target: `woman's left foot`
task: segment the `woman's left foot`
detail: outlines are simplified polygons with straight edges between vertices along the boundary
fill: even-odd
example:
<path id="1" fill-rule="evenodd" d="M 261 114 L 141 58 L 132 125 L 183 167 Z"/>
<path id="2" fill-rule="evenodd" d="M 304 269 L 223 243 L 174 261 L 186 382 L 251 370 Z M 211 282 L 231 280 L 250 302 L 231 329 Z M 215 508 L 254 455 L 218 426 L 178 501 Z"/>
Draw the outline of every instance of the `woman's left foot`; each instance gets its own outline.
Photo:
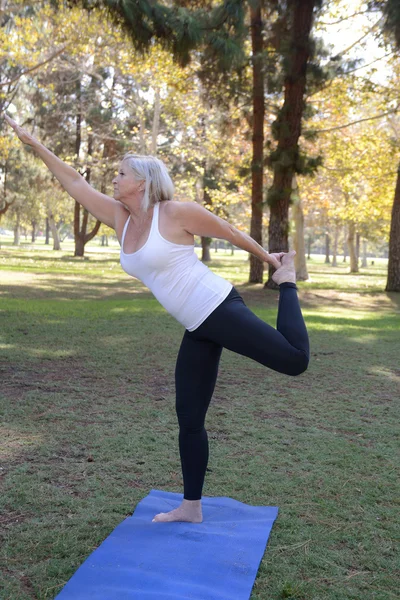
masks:
<path id="1" fill-rule="evenodd" d="M 160 513 L 154 517 L 153 522 L 171 522 L 175 521 L 199 523 L 203 521 L 201 504 L 201 500 L 195 501 L 186 500 L 184 499 L 180 507 L 169 512 L 165 513 Z"/>

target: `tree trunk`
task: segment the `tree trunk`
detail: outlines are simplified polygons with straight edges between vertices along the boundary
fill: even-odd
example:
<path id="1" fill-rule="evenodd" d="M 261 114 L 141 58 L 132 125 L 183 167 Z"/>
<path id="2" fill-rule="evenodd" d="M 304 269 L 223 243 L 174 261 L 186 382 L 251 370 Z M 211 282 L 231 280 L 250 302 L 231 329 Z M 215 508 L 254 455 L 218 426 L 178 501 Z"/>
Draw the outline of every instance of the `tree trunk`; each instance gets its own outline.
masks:
<path id="1" fill-rule="evenodd" d="M 1 201 L 2 206 L 0 209 L 0 218 L 1 220 L 1 216 L 5 214 L 11 205 L 13 203 L 8 203 L 6 199 L 7 197 L 7 184 L 8 166 L 8 162 L 6 159 L 3 169 L 3 196 L 2 203 Z"/>
<path id="2" fill-rule="evenodd" d="M 86 233 L 87 229 L 88 219 L 89 214 L 87 210 L 83 208 L 82 226 L 80 223 L 80 213 L 81 205 L 75 200 L 74 215 L 74 226 L 75 248 L 74 256 L 84 257 L 85 244 L 95 237 L 101 225 L 101 221 L 97 220 L 94 227 L 90 233 Z M 81 124 L 80 101 L 80 82 L 78 81 L 77 85 L 79 91 L 77 95 L 79 99 L 79 111 L 76 120 L 76 147 L 75 147 L 77 159 L 78 160 L 81 142 Z M 88 156 L 91 157 L 93 153 L 93 133 L 88 133 Z M 86 170 L 85 177 L 88 183 L 90 183 L 91 168 L 89 166 Z"/>
<path id="3" fill-rule="evenodd" d="M 79 77 L 76 84 L 77 108 L 75 134 L 75 148 L 76 162 L 79 163 L 79 158 L 81 142 L 81 122 L 82 118 L 81 111 L 81 83 Z M 83 241 L 80 236 L 80 204 L 75 200 L 74 211 L 74 227 L 75 249 L 74 256 L 84 256 L 84 246 Z"/>
<path id="4" fill-rule="evenodd" d="M 12 203 L 5 202 L 1 209 L 0 210 L 0 218 L 1 220 L 1 216 L 5 214 L 11 205 Z"/>
<path id="5" fill-rule="evenodd" d="M 17 210 L 16 215 L 16 222 L 14 228 L 14 240 L 13 245 L 18 246 L 20 245 L 20 215 L 19 210 Z"/>
<path id="6" fill-rule="evenodd" d="M 202 262 L 210 262 L 211 260 L 210 251 L 210 247 L 212 239 L 208 237 L 203 237 L 202 235 L 201 240 L 202 250 L 202 254 L 201 258 Z"/>
<path id="7" fill-rule="evenodd" d="M 50 230 L 48 218 L 46 216 L 46 220 L 45 237 L 45 245 L 49 245 L 50 234 Z"/>
<path id="8" fill-rule="evenodd" d="M 346 226 L 344 226 L 343 231 L 344 235 L 343 248 L 343 262 L 346 263 L 347 259 L 347 253 L 348 249 L 347 242 L 347 235 Z"/>
<path id="9" fill-rule="evenodd" d="M 330 264 L 330 235 L 328 231 L 325 234 L 325 264 Z"/>
<path id="10" fill-rule="evenodd" d="M 61 250 L 60 240 L 59 235 L 55 221 L 53 216 L 50 211 L 48 214 L 48 218 L 49 226 L 50 227 L 53 239 L 53 250 Z"/>
<path id="11" fill-rule="evenodd" d="M 152 139 L 151 152 L 154 157 L 157 153 L 157 140 L 159 131 L 160 115 L 161 109 L 160 94 L 160 90 L 157 86 L 155 90 L 154 109 L 153 123 L 152 134 Z"/>
<path id="12" fill-rule="evenodd" d="M 359 264 L 360 250 L 360 234 L 358 231 L 356 234 L 356 252 L 357 264 Z"/>
<path id="13" fill-rule="evenodd" d="M 251 167 L 252 177 L 252 197 L 251 210 L 252 208 L 250 235 L 258 244 L 262 246 L 263 188 L 263 176 L 264 128 L 264 115 L 265 111 L 264 92 L 263 49 L 263 30 L 261 0 L 250 4 L 251 34 L 252 41 L 253 69 L 253 134 L 252 138 L 253 150 Z M 263 283 L 264 262 L 250 253 L 250 264 L 249 283 Z"/>
<path id="14" fill-rule="evenodd" d="M 288 251 L 288 240 L 289 222 L 288 215 L 292 186 L 292 181 L 299 152 L 298 142 L 301 131 L 301 122 L 305 104 L 304 99 L 306 84 L 306 78 L 307 66 L 311 51 L 310 40 L 314 8 L 317 0 L 304 0 L 300 2 L 290 0 L 287 4 L 287 18 L 290 23 L 290 45 L 286 59 L 287 64 L 284 83 L 284 103 L 274 126 L 277 134 L 278 146 L 273 158 L 274 174 L 273 184 L 268 193 L 268 202 L 270 206 L 269 239 L 269 252 Z M 271 279 L 274 269 L 270 265 L 269 276 L 266 286 L 270 288 L 277 288 L 276 284 Z"/>
<path id="15" fill-rule="evenodd" d="M 231 252 L 231 256 L 235 255 L 234 254 L 234 248 L 233 244 L 230 243 Z"/>
<path id="16" fill-rule="evenodd" d="M 147 151 L 145 135 L 145 109 L 144 109 L 142 97 L 139 92 L 141 91 L 141 86 L 136 81 L 136 86 L 138 89 L 136 95 L 135 93 L 135 98 L 138 105 L 138 110 L 137 108 L 136 115 L 139 120 L 139 134 L 140 154 L 145 155 L 147 154 Z"/>
<path id="17" fill-rule="evenodd" d="M 400 166 L 399 166 L 391 218 L 391 223 L 389 243 L 389 250 L 388 273 L 387 284 L 385 290 L 389 292 L 400 292 Z"/>
<path id="18" fill-rule="evenodd" d="M 207 180 L 208 180 L 211 167 L 211 158 L 207 154 L 203 160 L 203 181 L 202 185 L 203 191 L 203 205 L 206 207 L 212 207 L 212 199 L 207 187 Z M 205 237 L 201 237 L 202 253 L 201 260 L 204 262 L 211 262 L 210 250 L 210 246 L 213 238 Z M 203 131 L 206 132 L 206 124 L 203 120 Z"/>
<path id="19" fill-rule="evenodd" d="M 365 239 L 364 239 L 362 244 L 363 250 L 363 254 L 361 267 L 365 268 L 368 266 L 367 263 L 367 247 L 368 241 Z"/>
<path id="20" fill-rule="evenodd" d="M 77 257 L 83 257 L 84 255 L 84 246 L 83 239 L 81 238 L 75 238 L 75 249 L 74 256 Z"/>
<path id="21" fill-rule="evenodd" d="M 309 261 L 311 258 L 311 251 L 312 239 L 310 234 L 308 237 L 308 250 L 307 257 Z"/>
<path id="22" fill-rule="evenodd" d="M 292 209 L 293 218 L 295 223 L 295 233 L 293 241 L 295 251 L 296 251 L 295 261 L 296 279 L 300 281 L 305 281 L 309 279 L 306 260 L 305 251 L 304 228 L 304 217 L 301 197 L 299 194 L 296 179 L 294 176 L 293 181 L 294 187 L 296 188 L 297 192 L 298 201 L 293 204 Z"/>
<path id="23" fill-rule="evenodd" d="M 88 221 L 88 212 L 85 208 L 83 211 L 82 227 L 77 238 L 75 238 L 75 251 L 74 256 L 79 256 L 83 257 L 84 253 L 85 245 L 92 239 L 96 236 L 99 230 L 101 225 L 101 221 L 97 220 L 95 225 L 90 233 L 86 233 Z M 78 211 L 80 207 L 78 203 Z"/>
<path id="24" fill-rule="evenodd" d="M 337 267 L 337 257 L 338 247 L 339 233 L 339 229 L 338 225 L 335 225 L 334 236 L 333 254 L 332 259 L 332 265 L 333 267 Z"/>
<path id="25" fill-rule="evenodd" d="M 31 220 L 32 231 L 31 236 L 31 242 L 34 243 L 36 238 L 36 226 L 37 224 L 35 220 Z"/>
<path id="26" fill-rule="evenodd" d="M 347 239 L 348 243 L 348 247 L 350 259 L 350 273 L 359 273 L 355 244 L 355 237 L 356 233 L 355 230 L 355 222 L 350 222 L 348 226 L 348 237 Z"/>

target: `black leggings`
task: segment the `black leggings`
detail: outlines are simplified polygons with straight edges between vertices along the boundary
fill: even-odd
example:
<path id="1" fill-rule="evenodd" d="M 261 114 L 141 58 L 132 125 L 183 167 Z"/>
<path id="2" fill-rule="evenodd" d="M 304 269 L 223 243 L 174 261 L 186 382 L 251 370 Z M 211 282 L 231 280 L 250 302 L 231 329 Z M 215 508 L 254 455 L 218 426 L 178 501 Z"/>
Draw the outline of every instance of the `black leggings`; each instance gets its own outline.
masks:
<path id="1" fill-rule="evenodd" d="M 306 371 L 309 360 L 309 345 L 307 332 L 299 304 L 296 285 L 292 283 L 283 283 L 280 287 L 280 294 L 276 329 L 261 320 L 247 307 L 237 290 L 233 288 L 227 297 L 198 328 L 191 332 L 186 330 L 182 341 L 177 360 L 175 375 L 176 389 L 176 408 L 180 430 L 179 435 L 179 445 L 184 485 L 184 498 L 188 500 L 197 500 L 201 499 L 208 458 L 208 437 L 204 426 L 206 413 L 212 397 L 217 377 L 219 361 L 223 347 L 252 359 L 278 372 L 294 376 Z"/>

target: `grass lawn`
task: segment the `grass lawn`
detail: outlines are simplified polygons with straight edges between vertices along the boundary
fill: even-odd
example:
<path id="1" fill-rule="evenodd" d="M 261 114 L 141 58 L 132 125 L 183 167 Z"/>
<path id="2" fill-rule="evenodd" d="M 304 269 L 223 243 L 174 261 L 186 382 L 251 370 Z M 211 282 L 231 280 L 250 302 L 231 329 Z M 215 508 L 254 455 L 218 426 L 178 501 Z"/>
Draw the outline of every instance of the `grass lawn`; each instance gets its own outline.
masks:
<path id="1" fill-rule="evenodd" d="M 89 246 L 85 259 L 72 257 L 72 245 L 65 244 L 59 253 L 39 245 L 18 248 L 2 243 L 0 259 L 1 496 L 1 600 L 52 600 L 84 560 L 153 488 L 182 493 L 173 379 L 175 360 L 184 329 L 163 309 L 141 283 L 128 277 L 119 267 L 117 246 Z M 398 481 L 400 366 L 399 358 L 400 294 L 384 294 L 386 261 L 377 259 L 358 275 L 348 275 L 348 264 L 325 265 L 320 255 L 309 260 L 310 282 L 299 283 L 299 293 L 311 340 L 312 359 L 307 373 L 295 378 L 283 376 L 224 349 L 219 377 L 207 420 L 211 456 L 203 495 L 228 496 L 251 505 L 278 505 L 280 510 L 250 600 L 389 600 L 399 597 L 398 548 L 400 491 Z M 245 252 L 212 252 L 211 269 L 233 282 L 253 311 L 272 324 L 276 322 L 277 292 L 246 284 L 248 265 Z"/>

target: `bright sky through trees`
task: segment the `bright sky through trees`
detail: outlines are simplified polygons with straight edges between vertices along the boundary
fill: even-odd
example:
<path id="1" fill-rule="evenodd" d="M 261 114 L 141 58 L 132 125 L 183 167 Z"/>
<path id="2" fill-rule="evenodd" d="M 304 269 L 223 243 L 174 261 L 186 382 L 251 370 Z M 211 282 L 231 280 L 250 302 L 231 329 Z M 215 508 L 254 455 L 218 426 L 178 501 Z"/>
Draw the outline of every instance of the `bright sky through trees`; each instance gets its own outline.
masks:
<path id="1" fill-rule="evenodd" d="M 390 68 L 387 61 L 392 53 L 391 49 L 379 43 L 376 37 L 381 31 L 382 22 L 379 13 L 366 12 L 366 2 L 360 1 L 342 0 L 337 8 L 333 6 L 330 13 L 325 11 L 318 23 L 318 31 L 317 35 L 321 35 L 325 42 L 333 47 L 333 55 L 341 55 L 344 59 L 361 60 L 356 72 L 360 76 L 364 76 L 368 73 L 370 78 L 377 83 L 383 83 L 390 74 Z"/>

